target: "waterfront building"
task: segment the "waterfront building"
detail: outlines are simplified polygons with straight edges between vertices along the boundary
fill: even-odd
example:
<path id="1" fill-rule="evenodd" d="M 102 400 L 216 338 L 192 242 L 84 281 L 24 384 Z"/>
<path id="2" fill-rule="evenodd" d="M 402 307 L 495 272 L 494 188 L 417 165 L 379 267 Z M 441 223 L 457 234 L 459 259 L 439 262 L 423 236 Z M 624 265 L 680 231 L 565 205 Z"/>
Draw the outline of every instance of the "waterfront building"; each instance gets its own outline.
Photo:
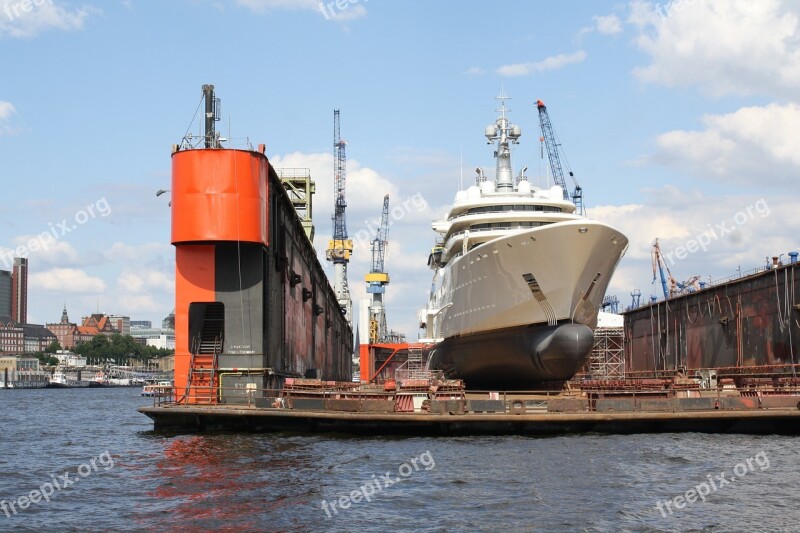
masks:
<path id="1" fill-rule="evenodd" d="M 64 305 L 60 323 L 50 323 L 46 324 L 47 329 L 55 335 L 59 343 L 63 349 L 69 349 L 74 347 L 77 343 L 76 336 L 78 335 L 77 324 L 70 322 L 66 306 Z"/>
<path id="2" fill-rule="evenodd" d="M 0 270 L 0 321 L 7 322 L 11 320 L 12 282 L 11 284 L 11 271 Z"/>
<path id="3" fill-rule="evenodd" d="M 116 329 L 109 316 L 102 314 L 93 314 L 82 318 L 82 325 L 77 327 L 80 333 L 86 335 L 95 336 L 99 334 L 110 336 L 120 332 Z"/>
<path id="4" fill-rule="evenodd" d="M 174 309 L 168 316 L 163 319 L 162 324 L 162 328 L 166 330 L 175 330 L 175 314 Z"/>
<path id="5" fill-rule="evenodd" d="M 136 328 L 131 330 L 131 335 L 138 344 L 152 346 L 159 348 L 172 350 L 175 349 L 175 333 L 174 329 L 158 328 Z"/>
<path id="6" fill-rule="evenodd" d="M 59 360 L 59 364 L 69 367 L 75 367 L 79 368 L 87 366 L 87 361 L 85 357 L 71 352 L 67 350 L 59 350 L 53 355 Z"/>
<path id="7" fill-rule="evenodd" d="M 0 353 L 5 355 L 14 354 L 14 355 L 24 353 L 24 337 L 23 328 L 12 321 L 0 323 Z"/>
<path id="8" fill-rule="evenodd" d="M 40 371 L 40 362 L 38 358 L 32 357 L 18 357 L 16 363 L 16 369 L 19 371 Z"/>
<path id="9" fill-rule="evenodd" d="M 28 277 L 28 258 L 15 258 L 11 278 L 12 286 L 11 319 L 17 323 L 22 324 L 27 323 L 27 299 Z"/>
<path id="10" fill-rule="evenodd" d="M 15 371 L 17 367 L 17 357 L 13 355 L 0 355 L 0 374 L 7 370 L 11 371 Z"/>
<path id="11" fill-rule="evenodd" d="M 17 324 L 23 331 L 24 353 L 29 353 L 44 352 L 58 338 L 49 329 L 42 325 L 36 324 Z"/>
<path id="12" fill-rule="evenodd" d="M 130 317 L 126 316 L 116 315 L 109 315 L 108 319 L 115 330 L 122 335 L 129 335 L 131 328 L 131 322 Z"/>

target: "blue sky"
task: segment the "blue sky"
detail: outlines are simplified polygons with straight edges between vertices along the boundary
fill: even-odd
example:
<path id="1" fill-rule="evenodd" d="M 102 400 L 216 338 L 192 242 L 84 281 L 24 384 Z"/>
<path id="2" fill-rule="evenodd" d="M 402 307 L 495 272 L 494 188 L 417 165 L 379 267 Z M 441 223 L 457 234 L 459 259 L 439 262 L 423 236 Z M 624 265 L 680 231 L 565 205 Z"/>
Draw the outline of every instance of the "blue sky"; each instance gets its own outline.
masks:
<path id="1" fill-rule="evenodd" d="M 97 310 L 158 321 L 173 308 L 174 252 L 169 243 L 168 197 L 154 194 L 170 182 L 170 146 L 180 141 L 193 116 L 203 83 L 214 83 L 222 104 L 224 134 L 264 144 L 275 167 L 310 167 L 319 190 L 314 202 L 318 250 L 328 241 L 332 203 L 332 109 L 341 109 L 343 138 L 348 141 L 348 231 L 354 236 L 379 214 L 383 194 L 390 193 L 392 206 L 406 206 L 392 222 L 387 262 L 392 281 L 387 291 L 389 326 L 416 338 L 415 311 L 424 305 L 431 275 L 425 264 L 433 237 L 429 221 L 443 215 L 459 184 L 461 153 L 466 184 L 477 165 L 493 169 L 492 151 L 483 138 L 483 127 L 493 122 L 500 88 L 510 96 L 511 119 L 524 129 L 514 156 L 515 167 L 526 165 L 533 180 L 539 173 L 539 131 L 535 100 L 544 100 L 573 169 L 584 190 L 590 216 L 616 225 L 630 237 L 630 248 L 611 284 L 611 292 L 628 304 L 633 288 L 654 295 L 649 249 L 657 236 L 666 252 L 706 239 L 705 250 L 683 254 L 669 266 L 679 281 L 695 275 L 715 279 L 762 264 L 765 257 L 798 248 L 797 178 L 800 161 L 800 41 L 797 36 L 800 5 L 796 0 L 628 2 L 350 0 L 322 11 L 317 0 L 220 0 L 120 1 L 0 0 L 0 255 L 47 231 L 58 236 L 30 254 L 29 321 L 57 321 L 65 302 L 73 319 Z M 368 269 L 368 243 L 358 243 L 349 274 L 354 300 L 364 296 L 363 275 Z M 73 229 L 62 235 L 59 226 L 65 219 Z"/>

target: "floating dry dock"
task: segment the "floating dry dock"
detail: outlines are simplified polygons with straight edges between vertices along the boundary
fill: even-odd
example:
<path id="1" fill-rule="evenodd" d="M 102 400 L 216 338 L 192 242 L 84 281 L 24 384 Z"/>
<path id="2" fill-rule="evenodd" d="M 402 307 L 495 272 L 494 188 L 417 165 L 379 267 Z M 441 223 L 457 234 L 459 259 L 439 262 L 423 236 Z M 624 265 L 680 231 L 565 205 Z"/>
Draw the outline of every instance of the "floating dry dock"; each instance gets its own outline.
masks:
<path id="1" fill-rule="evenodd" d="M 308 380 L 289 380 L 285 389 L 272 391 L 252 391 L 236 403 L 209 405 L 175 402 L 171 399 L 158 398 L 152 407 L 140 407 L 140 411 L 153 419 L 156 430 L 185 432 L 226 430 L 247 431 L 335 432 L 357 434 L 447 435 L 476 434 L 511 434 L 540 435 L 574 433 L 705 432 L 769 434 L 800 434 L 800 388 L 782 385 L 708 390 L 682 389 L 675 379 L 643 379 L 615 382 L 587 382 L 577 390 L 502 393 L 465 391 L 442 383 L 413 387 L 407 383 L 390 390 L 323 383 L 316 387 Z"/>

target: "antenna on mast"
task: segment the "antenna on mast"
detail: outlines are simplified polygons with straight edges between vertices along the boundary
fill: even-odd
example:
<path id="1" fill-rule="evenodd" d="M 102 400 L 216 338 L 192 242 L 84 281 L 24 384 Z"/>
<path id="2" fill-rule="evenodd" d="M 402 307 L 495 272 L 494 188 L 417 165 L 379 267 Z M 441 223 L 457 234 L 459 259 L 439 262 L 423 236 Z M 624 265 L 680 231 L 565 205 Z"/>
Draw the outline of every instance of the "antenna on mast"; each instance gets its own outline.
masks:
<path id="1" fill-rule="evenodd" d="M 460 175 L 459 190 L 463 190 L 463 143 L 460 147 Z"/>

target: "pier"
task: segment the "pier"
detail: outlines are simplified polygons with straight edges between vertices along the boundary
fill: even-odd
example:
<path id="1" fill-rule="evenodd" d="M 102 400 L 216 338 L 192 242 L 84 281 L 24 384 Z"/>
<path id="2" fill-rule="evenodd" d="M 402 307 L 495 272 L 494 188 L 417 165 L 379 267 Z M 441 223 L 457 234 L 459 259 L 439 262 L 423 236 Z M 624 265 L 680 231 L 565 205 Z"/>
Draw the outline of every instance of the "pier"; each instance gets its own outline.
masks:
<path id="1" fill-rule="evenodd" d="M 142 407 L 138 410 L 152 419 L 156 430 L 183 432 L 223 431 L 288 432 L 334 432 L 361 435 L 462 435 L 495 434 L 546 435 L 577 433 L 635 433 L 690 432 L 763 434 L 800 434 L 800 388 L 764 387 L 746 389 L 687 390 L 658 388 L 657 380 L 629 382 L 627 388 L 593 388 L 593 383 L 582 390 L 511 392 L 476 392 L 433 388 L 389 391 L 374 387 L 370 390 L 340 387 L 313 388 L 269 390 L 220 391 L 227 402 L 210 405 L 199 404 L 191 398 L 155 398 L 153 406 Z"/>

